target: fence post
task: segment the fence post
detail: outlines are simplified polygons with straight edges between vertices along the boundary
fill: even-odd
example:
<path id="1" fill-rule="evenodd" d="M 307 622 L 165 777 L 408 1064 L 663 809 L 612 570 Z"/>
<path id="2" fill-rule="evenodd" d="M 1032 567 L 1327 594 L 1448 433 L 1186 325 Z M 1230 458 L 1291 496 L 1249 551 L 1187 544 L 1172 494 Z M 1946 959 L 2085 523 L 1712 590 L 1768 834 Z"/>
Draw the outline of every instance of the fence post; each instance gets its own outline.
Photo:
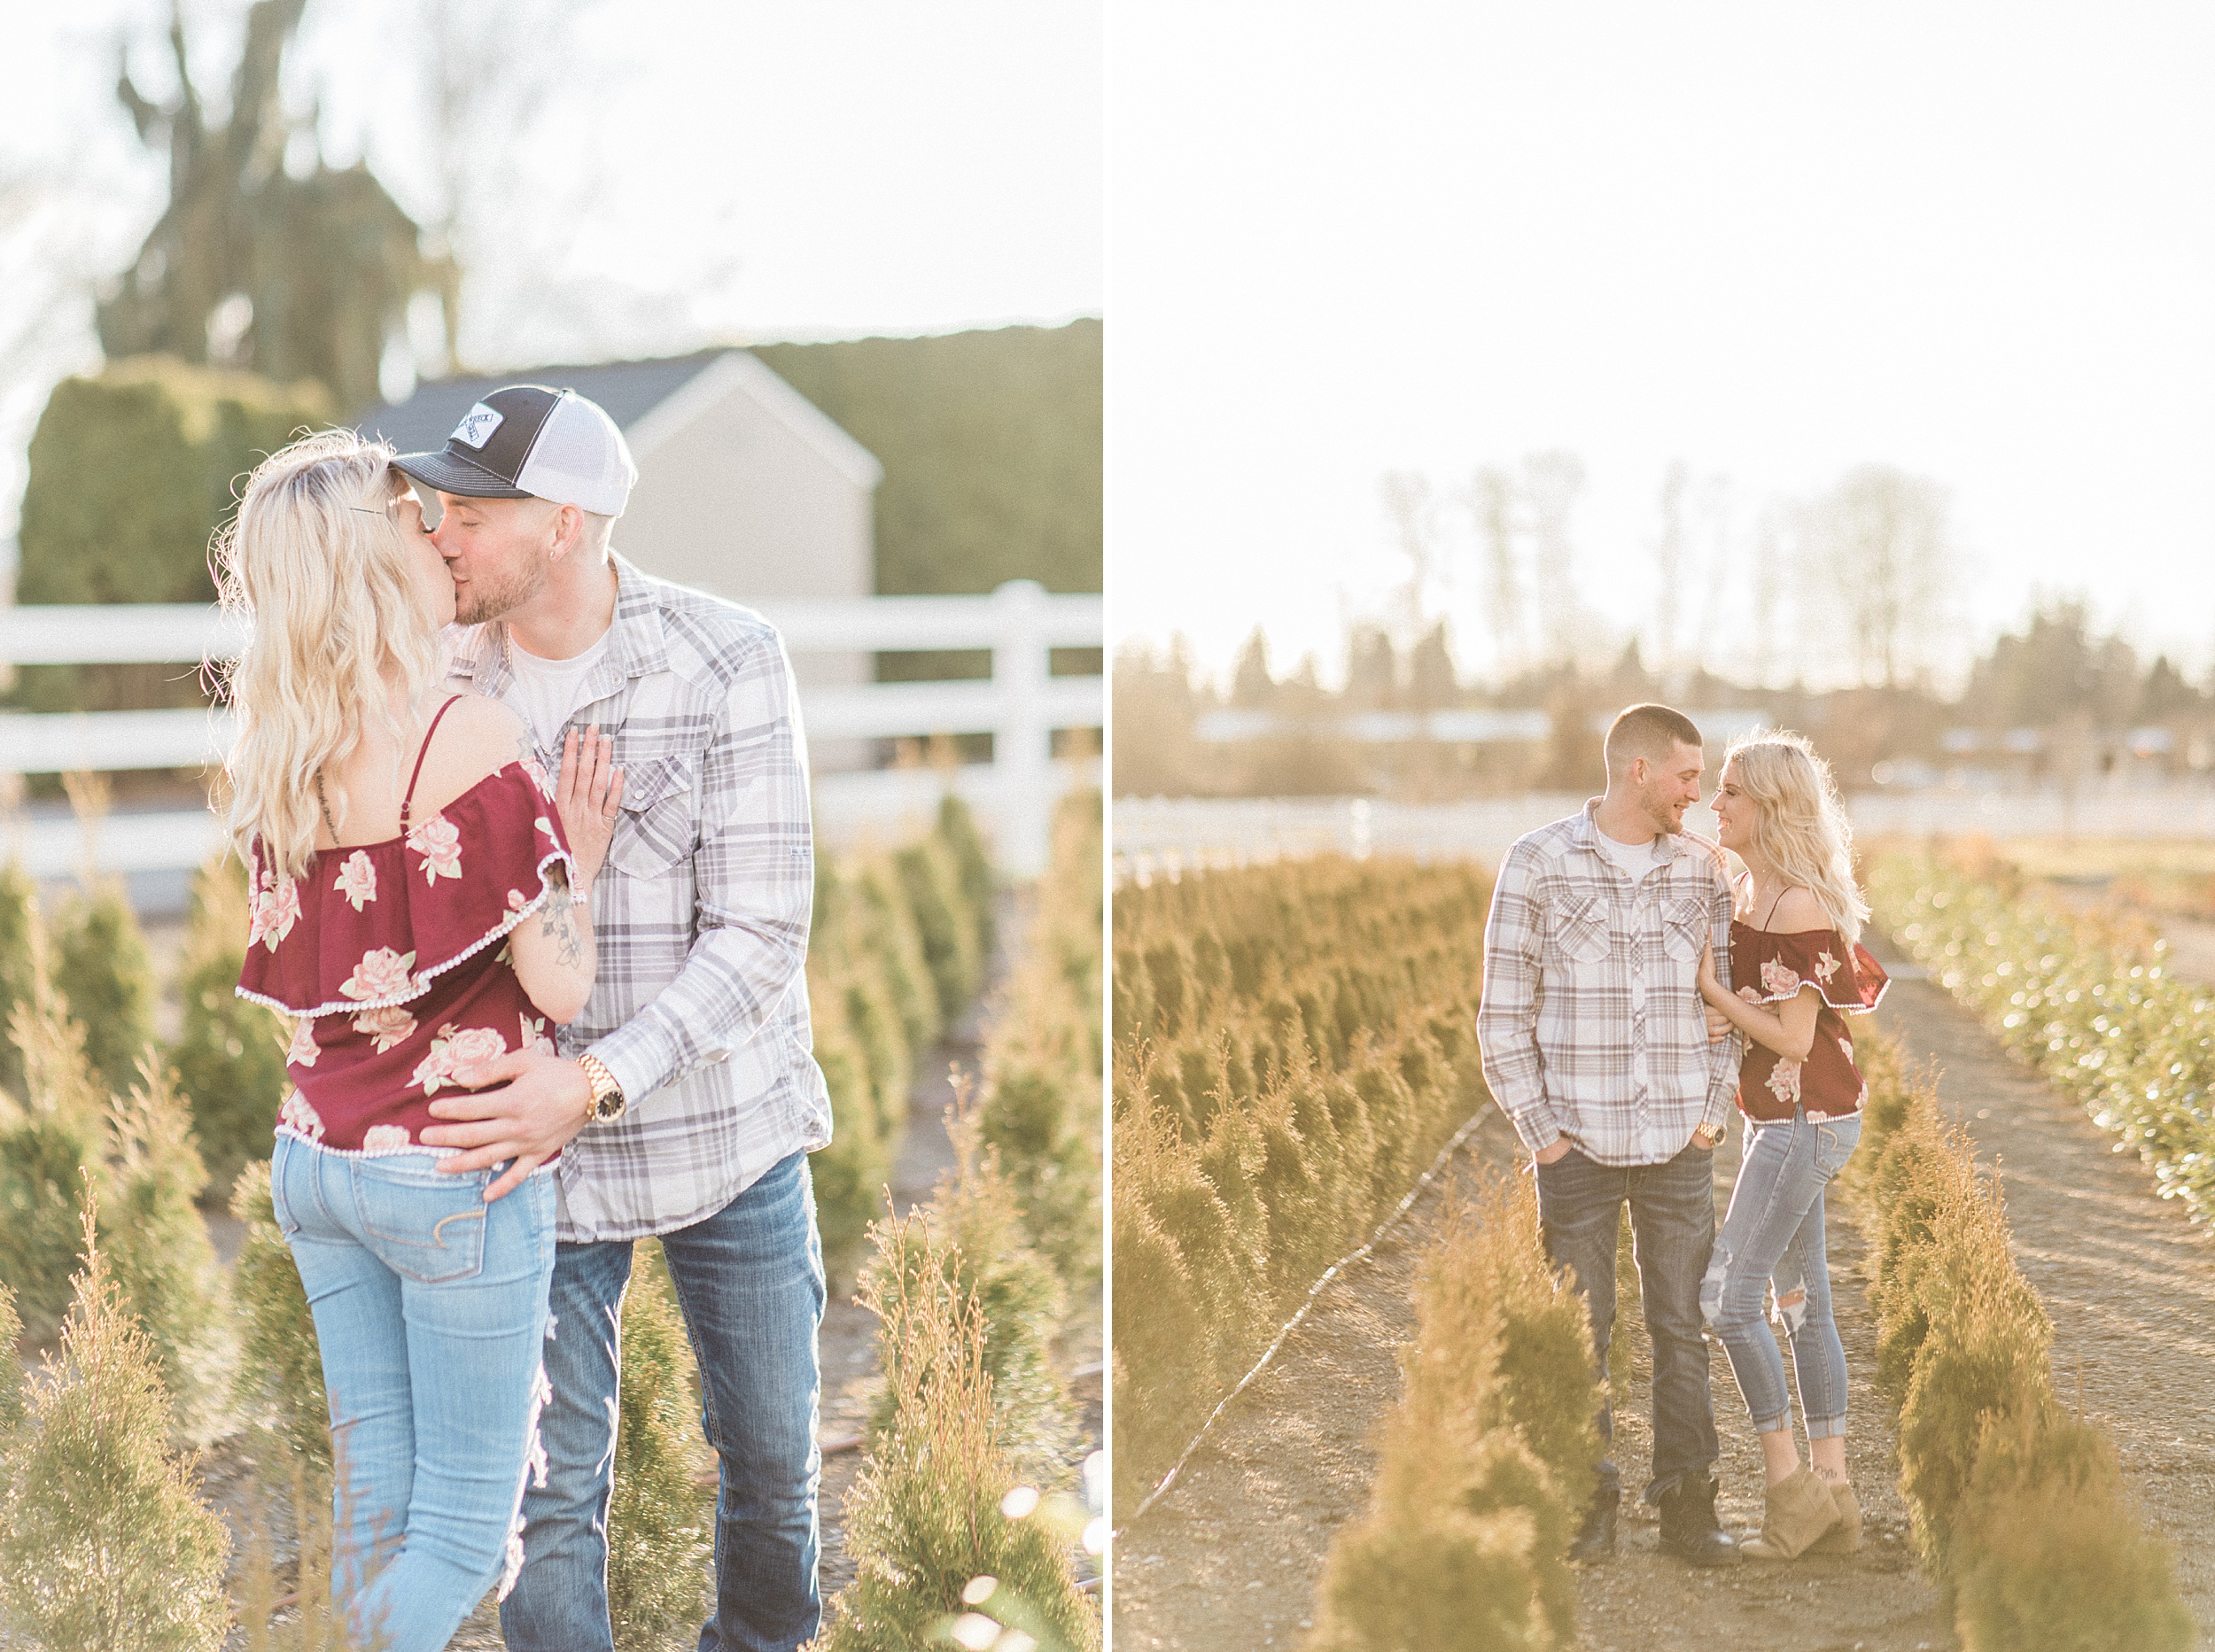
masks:
<path id="1" fill-rule="evenodd" d="M 1049 861 L 1053 791 L 1050 729 L 1045 721 L 1044 698 L 1049 674 L 1049 657 L 1044 633 L 1045 591 L 1037 580 L 1017 579 L 1000 584 L 991 596 L 999 620 L 992 654 L 992 672 L 999 709 L 992 757 L 1002 791 L 1005 836 L 999 847 L 1005 868 L 1017 877 L 1034 877 L 1044 872 Z"/>

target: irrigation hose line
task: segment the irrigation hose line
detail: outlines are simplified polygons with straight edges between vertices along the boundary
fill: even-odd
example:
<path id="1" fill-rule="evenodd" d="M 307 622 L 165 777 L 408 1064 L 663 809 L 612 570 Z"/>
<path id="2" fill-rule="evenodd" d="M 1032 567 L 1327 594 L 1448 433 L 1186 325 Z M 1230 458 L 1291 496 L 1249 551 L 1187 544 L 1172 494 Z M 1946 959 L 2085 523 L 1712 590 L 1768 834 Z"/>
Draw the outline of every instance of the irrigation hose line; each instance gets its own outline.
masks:
<path id="1" fill-rule="evenodd" d="M 1312 1286 L 1297 1312 L 1283 1325 L 1257 1362 L 1218 1403 L 1159 1484 L 1140 1503 L 1130 1520 L 1135 1522 L 1168 1493 L 1184 1467 L 1231 1404 L 1259 1377 L 1314 1307 L 1322 1291 L 1341 1273 L 1367 1257 L 1388 1231 L 1406 1215 L 1415 1201 L 1494 1109 L 1488 1101 L 1449 1138 L 1433 1163 L 1361 1246 L 1330 1266 Z M 1130 1522 L 1114 1534 L 1119 1537 Z"/>

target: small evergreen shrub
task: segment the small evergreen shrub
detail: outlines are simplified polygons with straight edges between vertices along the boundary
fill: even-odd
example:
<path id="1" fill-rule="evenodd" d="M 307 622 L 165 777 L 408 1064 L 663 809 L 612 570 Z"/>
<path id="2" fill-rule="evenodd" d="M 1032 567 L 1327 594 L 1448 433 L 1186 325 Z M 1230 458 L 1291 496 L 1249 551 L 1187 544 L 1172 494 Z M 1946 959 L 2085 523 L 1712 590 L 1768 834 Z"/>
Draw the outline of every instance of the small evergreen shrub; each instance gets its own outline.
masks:
<path id="1" fill-rule="evenodd" d="M 933 834 L 899 849 L 893 857 L 899 882 L 915 922 L 937 998 L 939 1022 L 942 1028 L 957 1021 L 982 989 L 985 959 L 980 946 L 979 926 L 964 896 L 960 870 L 951 849 Z"/>
<path id="2" fill-rule="evenodd" d="M 180 1093 L 188 1101 L 214 1198 L 226 1200 L 245 1163 L 269 1156 L 277 1112 L 288 1085 L 285 1061 L 291 1030 L 284 1019 L 264 1006 L 238 997 L 235 991 L 243 967 L 248 924 L 244 869 L 235 856 L 211 858 L 195 875 L 184 953 L 177 982 L 183 1012 L 178 1038 L 165 1051 Z"/>
<path id="3" fill-rule="evenodd" d="M 622 1306 L 619 1414 L 609 1526 L 608 1588 L 618 1652 L 657 1652 L 674 1630 L 699 1621 L 706 1603 L 711 1543 L 701 1494 L 692 1481 L 698 1408 L 691 1387 L 693 1369 L 683 1326 L 657 1242 L 648 1240 L 635 1246 L 633 1275 Z"/>
<path id="4" fill-rule="evenodd" d="M 1973 1476 L 1962 1501 L 1955 1588 L 1955 1624 L 1966 1652 L 2089 1652 L 2092 1648 L 2128 1648 L 2133 1652 L 2184 1652 L 2196 1640 L 2192 1617 L 2178 1594 L 2168 1546 L 2146 1532 L 2129 1505 L 2112 1446 L 2100 1430 L 2065 1414 L 2046 1396 L 2031 1392 L 1988 1418 L 1978 1446 Z"/>
<path id="5" fill-rule="evenodd" d="M 115 1652 L 214 1652 L 225 1640 L 230 1614 L 223 1584 L 230 1542 L 222 1518 L 199 1498 L 196 1461 L 167 1450 L 169 1402 L 153 1347 L 126 1309 L 97 1240 L 92 1210 L 83 1217 L 84 1269 L 78 1275 L 59 1353 L 28 1394 L 22 1420 L 7 1439 L 0 1474 L 0 1609 L 37 1645 Z"/>
<path id="6" fill-rule="evenodd" d="M 313 1317 L 299 1272 L 274 1216 L 269 1163 L 265 1160 L 249 1165 L 234 1187 L 229 1210 L 245 1229 L 230 1282 L 239 1346 L 233 1395 L 239 1411 L 268 1438 L 265 1466 L 291 1460 L 309 1471 L 313 1497 L 318 1502 L 329 1500 L 332 1462 L 329 1407 Z"/>
<path id="7" fill-rule="evenodd" d="M 845 1542 L 857 1565 L 856 1581 L 834 1600 L 820 1645 L 824 1652 L 906 1652 L 941 1639 L 957 1617 L 971 1611 L 1030 1635 L 1045 1652 L 1092 1652 L 1101 1644 L 1097 1609 L 1077 1587 L 1067 1542 L 1042 1514 L 1010 1515 L 1005 1500 L 1022 1477 L 1004 1446 L 986 1359 L 985 1316 L 975 1300 L 952 1284 L 960 1263 L 913 1218 L 878 1225 L 878 1258 L 860 1288 L 863 1304 L 879 1317 L 881 1363 L 893 1383 L 892 1415 L 847 1495 Z M 986 1577 L 997 1585 L 981 1603 L 964 1598 L 972 1583 Z"/>
<path id="8" fill-rule="evenodd" d="M 23 1059 L 11 1031 L 16 1009 L 31 995 L 31 927 L 37 920 L 38 902 L 35 886 L 19 863 L 12 858 L 0 865 L 0 1092 L 20 1100 L 27 1095 Z"/>
<path id="9" fill-rule="evenodd" d="M 941 796 L 935 833 L 949 851 L 957 872 L 961 898 L 975 928 L 979 954 L 989 960 L 996 937 L 994 905 L 998 883 L 987 848 L 969 806 L 950 789 Z"/>
<path id="10" fill-rule="evenodd" d="M 1101 889 L 1099 793 L 1064 798 L 1056 817 L 1053 863 L 1037 891 L 1037 912 L 1014 973 L 997 1004 L 986 1034 L 977 1126 L 983 1142 L 993 1150 L 1017 1197 L 1030 1245 L 1050 1257 L 1071 1291 L 1090 1293 L 1102 1275 L 1100 1186 L 1100 1045 Z M 1263 1152 L 1290 1145 L 1281 1136 L 1268 1141 Z"/>
<path id="11" fill-rule="evenodd" d="M 80 1258 L 84 1173 L 100 1165 L 105 1134 L 105 1097 L 93 1084 L 84 1053 L 84 1034 L 53 987 L 44 930 L 34 914 L 27 934 L 27 994 L 15 1007 L 11 1030 L 25 1069 L 23 1102 L 0 1097 L 0 1276 L 12 1285 L 26 1331 L 34 1341 L 43 1341 L 57 1330 L 72 1298 L 71 1277 Z"/>
<path id="12" fill-rule="evenodd" d="M 954 1293 L 975 1300 L 983 1315 L 984 1369 L 992 1384 L 1001 1445 L 1026 1478 L 1048 1485 L 1066 1477 L 1063 1463 L 1074 1442 L 1066 1387 L 1054 1369 L 1051 1346 L 1067 1302 L 1053 1265 L 1026 1245 L 1020 1209 L 993 1154 L 979 1143 L 974 1115 L 959 1110 L 952 1126 L 958 1165 L 942 1178 L 920 1219 L 885 1225 L 864 1277 L 863 1291 L 881 1299 L 914 1296 L 921 1288 L 921 1269 L 937 1268 Z M 898 1374 L 887 1367 L 887 1387 L 872 1425 L 880 1436 L 890 1427 L 901 1389 Z M 887 1339 L 882 1352 L 891 1360 L 904 1356 L 904 1345 Z M 906 1276 L 900 1284 L 874 1276 L 890 1268 Z"/>
<path id="13" fill-rule="evenodd" d="M 100 879 L 89 891 L 66 903 L 54 922 L 54 983 L 85 1034 L 85 1051 L 97 1082 L 110 1094 L 120 1094 L 133 1082 L 153 1040 L 152 1008 L 157 991 L 144 937 L 120 879 Z"/>
<path id="14" fill-rule="evenodd" d="M 876 1110 L 866 1053 L 854 1035 L 840 996 L 811 991 L 814 1057 L 824 1075 L 832 1106 L 834 1128 L 831 1145 L 813 1155 L 810 1161 L 821 1241 L 828 1266 L 843 1277 L 848 1260 L 858 1253 L 893 1170 L 890 1139 Z"/>
<path id="15" fill-rule="evenodd" d="M 944 1028 L 938 996 L 915 918 L 905 895 L 898 867 L 890 856 L 880 853 L 857 857 L 847 881 L 852 896 L 853 944 L 874 958 L 886 997 L 900 1020 L 909 1049 L 919 1052 L 935 1044 Z"/>
<path id="16" fill-rule="evenodd" d="M 110 1112 L 110 1155 L 102 1204 L 105 1253 L 118 1289 L 148 1335 L 166 1388 L 175 1401 L 180 1429 L 187 1438 L 201 1439 L 213 1422 L 210 1404 L 219 1389 L 226 1322 L 214 1250 L 196 1205 L 206 1179 L 190 1132 L 188 1115 L 163 1071 L 150 1066 L 138 1088 L 114 1101 Z"/>

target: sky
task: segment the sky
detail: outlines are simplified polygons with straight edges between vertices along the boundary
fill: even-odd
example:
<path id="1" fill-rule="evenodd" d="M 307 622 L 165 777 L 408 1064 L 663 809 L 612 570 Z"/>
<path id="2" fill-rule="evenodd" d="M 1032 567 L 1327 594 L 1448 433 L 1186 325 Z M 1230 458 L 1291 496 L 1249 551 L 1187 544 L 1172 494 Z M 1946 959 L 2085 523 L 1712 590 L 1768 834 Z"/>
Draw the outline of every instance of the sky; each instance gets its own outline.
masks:
<path id="1" fill-rule="evenodd" d="M 687 350 L 713 340 L 814 339 L 1099 315 L 1103 303 L 1101 36 L 1100 0 L 811 0 L 806 5 L 674 0 L 507 0 L 499 9 L 541 85 L 470 153 L 482 221 L 462 339 L 472 364 L 492 367 Z M 31 175 L 46 188 L 50 211 L 29 228 L 0 207 L 0 347 L 11 337 L 9 306 L 52 307 L 58 324 L 0 389 L 0 536 L 12 523 L 30 423 L 55 376 L 97 363 L 84 283 L 43 287 L 4 278 L 66 257 L 98 274 L 127 264 L 165 200 L 166 161 L 144 150 L 113 96 L 118 39 L 133 38 L 132 70 L 149 96 L 167 95 L 166 0 L 0 0 L 10 89 L 0 114 L 0 177 Z M 336 166 L 364 157 L 400 202 L 424 222 L 438 204 L 416 75 L 417 0 L 310 0 L 284 84 L 295 109 L 318 109 L 323 153 Z M 188 34 L 202 87 L 224 91 L 245 15 L 245 0 L 185 0 Z"/>
<path id="2" fill-rule="evenodd" d="M 1791 588 L 1794 572 L 1759 555 L 1760 511 L 1819 492 L 1855 464 L 1884 462 L 1945 487 L 1950 532 L 1939 670 L 1954 671 L 2039 599 L 2078 593 L 2148 653 L 2164 648 L 2203 673 L 2215 661 L 2215 12 L 2183 5 L 1435 5 L 1191 7 L 1122 0 L 1108 31 L 1110 634 L 1157 644 L 1179 631 L 1214 669 L 1260 624 L 1280 674 L 1305 650 L 1336 667 L 1348 618 L 1384 614 L 1408 570 L 1380 498 L 1385 472 L 1415 472 L 1448 500 L 1477 469 L 1562 448 L 1581 457 L 1586 479 L 1569 527 L 1574 581 L 1600 639 L 1654 634 L 1659 492 L 1674 461 L 1718 504 L 1678 603 L 1706 623 L 1710 665 L 1729 671 L 1759 653 L 1757 568 Z M 1439 511 L 1444 574 L 1432 592 L 1473 671 L 1489 664 L 1465 514 Z"/>

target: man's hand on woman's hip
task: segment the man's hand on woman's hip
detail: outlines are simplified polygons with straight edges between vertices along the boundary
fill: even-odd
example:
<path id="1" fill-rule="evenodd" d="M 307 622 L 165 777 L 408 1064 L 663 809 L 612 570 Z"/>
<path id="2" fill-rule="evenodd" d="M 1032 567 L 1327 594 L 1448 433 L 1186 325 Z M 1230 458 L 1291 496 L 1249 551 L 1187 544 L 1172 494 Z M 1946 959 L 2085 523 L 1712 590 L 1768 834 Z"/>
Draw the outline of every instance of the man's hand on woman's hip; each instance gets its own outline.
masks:
<path id="1" fill-rule="evenodd" d="M 474 1091 L 496 1083 L 504 1087 L 485 1093 L 435 1097 L 429 1111 L 446 1122 L 420 1132 L 424 1144 L 468 1150 L 440 1160 L 438 1168 L 447 1173 L 466 1173 L 512 1160 L 512 1166 L 485 1191 L 487 1203 L 512 1191 L 540 1164 L 571 1140 L 586 1125 L 591 1097 L 590 1083 L 577 1062 L 541 1051 L 513 1051 L 457 1074 L 457 1080 Z"/>

